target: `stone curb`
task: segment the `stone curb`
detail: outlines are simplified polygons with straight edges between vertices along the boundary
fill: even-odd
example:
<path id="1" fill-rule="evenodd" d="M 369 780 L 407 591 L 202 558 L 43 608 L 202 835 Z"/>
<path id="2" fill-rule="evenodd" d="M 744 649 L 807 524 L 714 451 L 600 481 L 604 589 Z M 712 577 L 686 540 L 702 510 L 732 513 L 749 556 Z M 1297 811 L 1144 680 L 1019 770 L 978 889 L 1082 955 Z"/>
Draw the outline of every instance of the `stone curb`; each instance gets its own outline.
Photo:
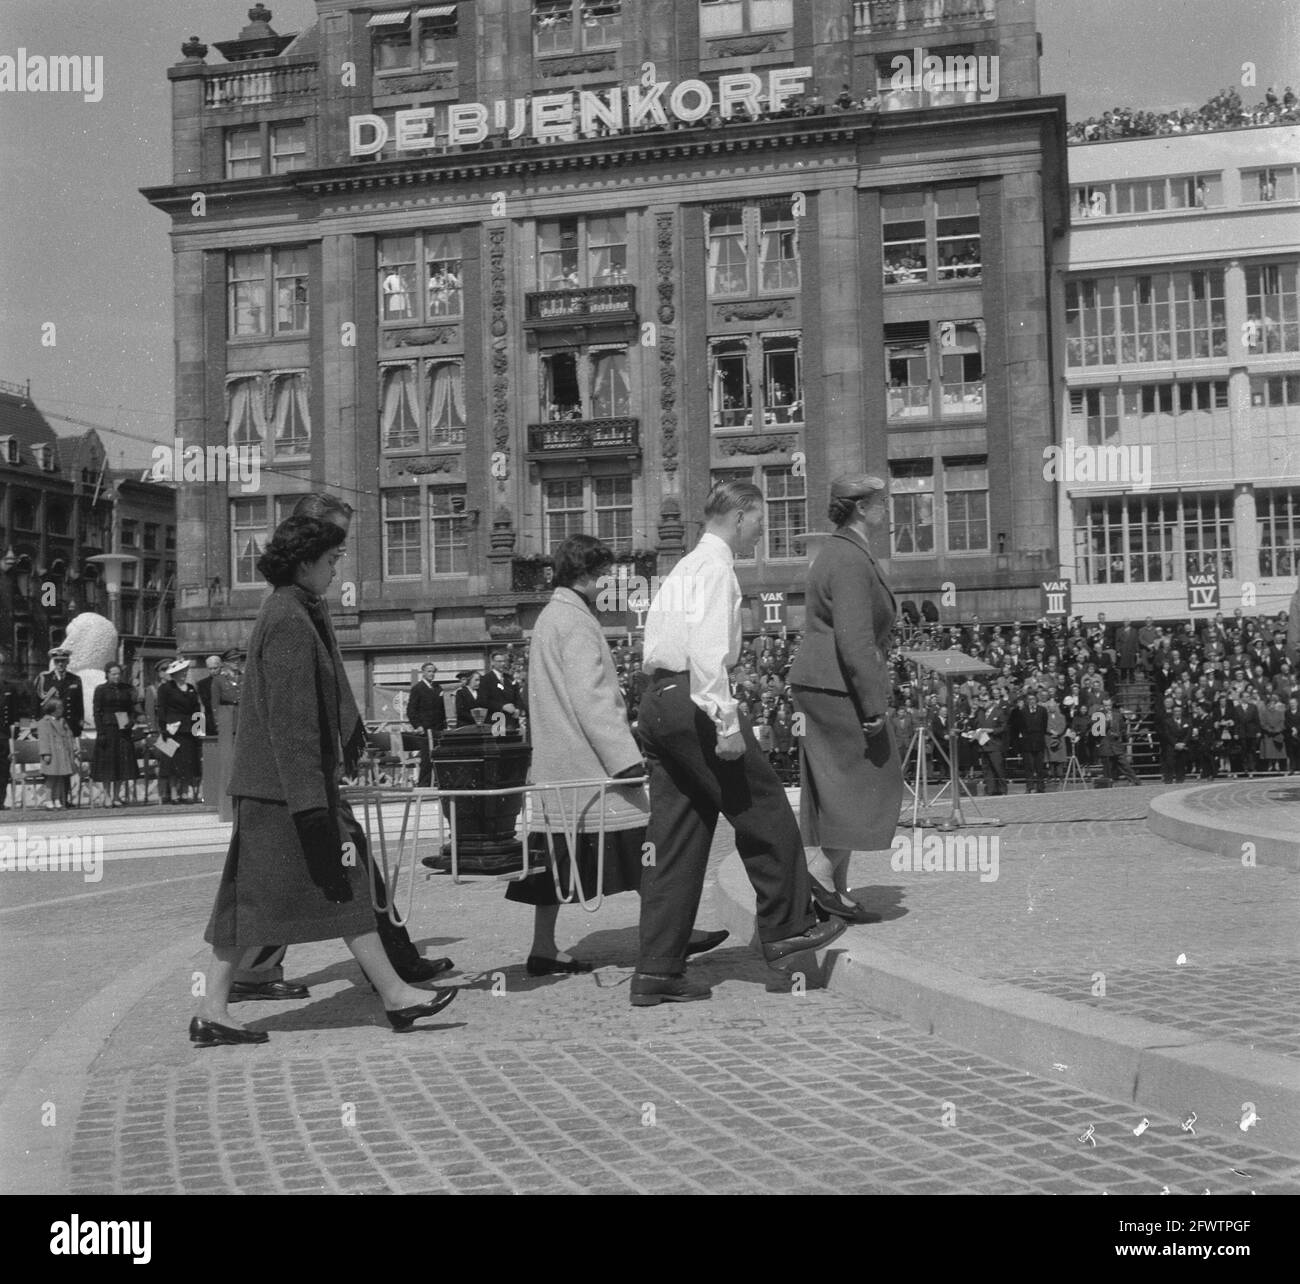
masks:
<path id="1" fill-rule="evenodd" d="M 1009 985 L 976 978 L 872 942 L 870 926 L 850 927 L 827 952 L 825 985 L 900 1018 L 918 1030 L 1027 1072 L 1134 1105 L 1135 1128 L 1144 1114 L 1163 1116 L 1181 1122 L 1195 1111 L 1197 1130 L 1250 1141 L 1291 1157 L 1300 1156 L 1300 1064 L 1281 1055 L 1252 1051 L 1139 1019 L 1108 1013 Z M 731 853 L 718 870 L 715 905 L 723 925 L 740 939 L 754 942 L 754 894 L 738 855 Z M 1251 1103 L 1259 1121 L 1244 1134 L 1239 1128 L 1245 1103 Z"/>
<path id="2" fill-rule="evenodd" d="M 1155 834 L 1186 846 L 1239 860 L 1243 854 L 1243 843 L 1252 842 L 1255 848 L 1255 863 L 1300 871 L 1300 839 L 1295 834 L 1247 819 L 1239 809 L 1228 813 L 1221 819 L 1201 809 L 1188 806 L 1187 800 L 1223 787 L 1209 784 L 1201 788 L 1159 796 L 1149 803 L 1147 826 Z"/>

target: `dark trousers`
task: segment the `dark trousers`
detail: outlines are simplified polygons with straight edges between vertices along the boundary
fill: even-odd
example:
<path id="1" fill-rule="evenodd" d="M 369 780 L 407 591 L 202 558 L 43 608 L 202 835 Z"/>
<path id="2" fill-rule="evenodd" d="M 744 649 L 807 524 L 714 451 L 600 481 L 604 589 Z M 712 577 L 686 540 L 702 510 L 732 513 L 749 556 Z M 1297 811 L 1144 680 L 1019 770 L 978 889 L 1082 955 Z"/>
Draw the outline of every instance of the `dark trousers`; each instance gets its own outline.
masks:
<path id="1" fill-rule="evenodd" d="M 1045 788 L 1045 749 L 1038 749 L 1024 748 L 1022 752 L 1027 792 L 1036 789 L 1042 792 Z"/>
<path id="2" fill-rule="evenodd" d="M 393 924 L 387 915 L 388 893 L 380 871 L 372 866 L 367 839 L 348 802 L 340 799 L 339 804 L 341 818 L 356 849 L 359 862 L 373 880 L 375 898 L 383 908 L 375 912 L 376 928 L 389 960 L 395 967 L 407 966 L 421 958 L 405 928 Z M 239 982 L 260 983 L 284 979 L 284 961 L 288 947 L 284 945 L 268 945 L 261 948 L 247 965 L 236 969 L 233 979 Z"/>
<path id="3" fill-rule="evenodd" d="M 985 746 L 981 751 L 983 774 L 986 795 L 1000 795 L 1007 793 L 1007 781 L 1004 762 L 1004 754 L 1002 748 L 992 748 Z"/>
<path id="4" fill-rule="evenodd" d="M 1102 759 L 1106 778 L 1112 781 L 1117 780 L 1120 776 L 1136 785 L 1139 781 L 1126 756 L 1119 753 L 1108 755 L 1103 755 Z"/>
<path id="5" fill-rule="evenodd" d="M 690 700 L 689 674 L 656 675 L 640 704 L 638 732 L 649 769 L 650 817 L 647 835 L 654 861 L 642 874 L 639 971 L 673 976 L 685 971 L 685 951 L 701 898 L 709 854 L 719 815 L 725 815 L 736 831 L 736 846 L 756 895 L 756 919 L 759 939 L 768 943 L 801 934 L 816 922 L 810 905 L 811 889 L 799 827 L 777 776 L 756 743 L 748 719 L 740 717 L 746 753 L 739 759 L 724 762 L 715 752 L 717 735 L 711 719 Z"/>

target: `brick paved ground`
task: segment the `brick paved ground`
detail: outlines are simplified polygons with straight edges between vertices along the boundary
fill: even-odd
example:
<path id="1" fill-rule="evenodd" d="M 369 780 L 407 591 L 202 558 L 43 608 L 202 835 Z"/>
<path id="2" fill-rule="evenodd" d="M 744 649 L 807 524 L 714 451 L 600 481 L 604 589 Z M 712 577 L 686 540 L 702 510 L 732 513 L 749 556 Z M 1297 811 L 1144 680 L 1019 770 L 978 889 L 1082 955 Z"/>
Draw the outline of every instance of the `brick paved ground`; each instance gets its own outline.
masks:
<path id="1" fill-rule="evenodd" d="M 200 939 L 220 862 L 197 858 L 114 862 L 96 889 L 39 879 L 5 883 L 0 957 L 13 984 L 0 993 L 0 1021 L 23 1036 L 0 1064 L 8 1086 L 21 1066 L 51 1047 L 87 1070 L 83 1102 L 65 1100 L 55 1066 L 19 1107 L 35 1111 L 52 1093 L 65 1111 L 59 1188 L 78 1193 L 623 1191 L 908 1192 L 1293 1192 L 1300 1188 L 1300 1163 L 1264 1152 L 1249 1139 L 1187 1135 L 1174 1120 L 1154 1119 L 1139 1137 L 1134 1109 L 961 1052 L 835 992 L 768 993 L 772 973 L 734 942 L 693 965 L 695 976 L 716 986 L 712 1002 L 631 1010 L 626 995 L 635 942 L 636 899 L 613 897 L 596 917 L 566 909 L 559 936 L 601 967 L 589 977 L 529 980 L 522 971 L 532 913 L 503 901 L 499 883 L 435 878 L 416 883 L 414 929 L 426 953 L 454 955 L 466 990 L 437 1025 L 396 1036 L 338 942 L 292 947 L 289 974 L 312 984 L 310 1001 L 244 1006 L 242 1016 L 273 1035 L 265 1047 L 194 1050 L 185 1038 L 193 973 L 206 962 Z M 1038 988 L 1078 986 L 1077 1000 L 1213 1023 L 1232 1019 L 1215 995 L 1232 985 L 1255 1039 L 1285 1038 L 1257 1014 L 1295 994 L 1271 991 L 1263 976 L 1292 975 L 1293 935 L 1259 938 L 1260 924 L 1294 910 L 1288 876 L 1145 840 L 1139 823 L 1098 818 L 1146 811 L 1137 789 L 1070 794 L 1056 801 L 1075 822 L 1045 824 L 1052 797 L 988 800 L 1039 819 L 1002 829 L 999 882 L 863 868 L 854 882 L 892 915 L 877 929 L 942 962 Z M 106 1038 L 75 1042 L 97 989 L 137 966 L 147 978 L 120 1008 L 98 1013 Z M 1091 972 L 1107 971 L 1107 998 L 1091 997 Z M 699 923 L 712 925 L 708 896 Z"/>

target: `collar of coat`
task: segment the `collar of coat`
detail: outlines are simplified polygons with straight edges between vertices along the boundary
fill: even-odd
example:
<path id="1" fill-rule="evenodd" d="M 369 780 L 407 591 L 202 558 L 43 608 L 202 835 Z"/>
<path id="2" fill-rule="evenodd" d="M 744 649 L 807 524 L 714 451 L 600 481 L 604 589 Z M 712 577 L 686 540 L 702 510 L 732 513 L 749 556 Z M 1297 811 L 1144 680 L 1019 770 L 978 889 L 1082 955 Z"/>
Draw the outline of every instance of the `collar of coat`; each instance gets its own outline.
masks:
<path id="1" fill-rule="evenodd" d="M 582 595 L 572 588 L 565 586 L 560 586 L 553 590 L 552 598 L 553 602 L 579 609 L 592 616 L 596 614 L 591 603 Z"/>
<path id="2" fill-rule="evenodd" d="M 848 542 L 864 553 L 881 586 L 889 596 L 894 610 L 897 611 L 897 600 L 892 590 L 886 581 L 874 555 L 865 539 L 856 532 L 847 528 L 838 528 L 834 533 L 833 538 L 842 539 Z"/>

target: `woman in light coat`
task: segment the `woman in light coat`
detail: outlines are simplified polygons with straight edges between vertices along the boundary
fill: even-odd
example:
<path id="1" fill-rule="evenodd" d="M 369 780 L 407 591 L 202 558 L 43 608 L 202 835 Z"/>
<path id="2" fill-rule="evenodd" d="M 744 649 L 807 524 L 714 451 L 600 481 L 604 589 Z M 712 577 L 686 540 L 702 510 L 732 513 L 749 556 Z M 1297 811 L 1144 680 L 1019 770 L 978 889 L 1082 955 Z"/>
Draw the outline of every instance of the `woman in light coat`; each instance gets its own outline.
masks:
<path id="1" fill-rule="evenodd" d="M 569 901 L 573 878 L 567 834 L 577 834 L 577 883 L 571 896 L 590 900 L 596 895 L 599 831 L 604 817 L 604 895 L 639 890 L 649 805 L 646 785 L 567 787 L 562 782 L 645 776 L 641 753 L 630 729 L 614 661 L 593 608 L 613 564 L 613 553 L 595 537 L 577 534 L 564 541 L 554 553 L 553 596 L 538 618 L 531 641 L 527 682 L 532 745 L 530 783 L 557 785 L 531 794 L 529 848 L 531 865 L 542 865 L 541 872 L 508 885 L 506 899 L 535 906 L 533 941 L 525 968 L 530 976 L 591 972 L 593 964 L 560 951 L 554 935 L 562 896 Z M 721 943 L 727 932 L 692 938 L 687 953 L 697 953 Z"/>

